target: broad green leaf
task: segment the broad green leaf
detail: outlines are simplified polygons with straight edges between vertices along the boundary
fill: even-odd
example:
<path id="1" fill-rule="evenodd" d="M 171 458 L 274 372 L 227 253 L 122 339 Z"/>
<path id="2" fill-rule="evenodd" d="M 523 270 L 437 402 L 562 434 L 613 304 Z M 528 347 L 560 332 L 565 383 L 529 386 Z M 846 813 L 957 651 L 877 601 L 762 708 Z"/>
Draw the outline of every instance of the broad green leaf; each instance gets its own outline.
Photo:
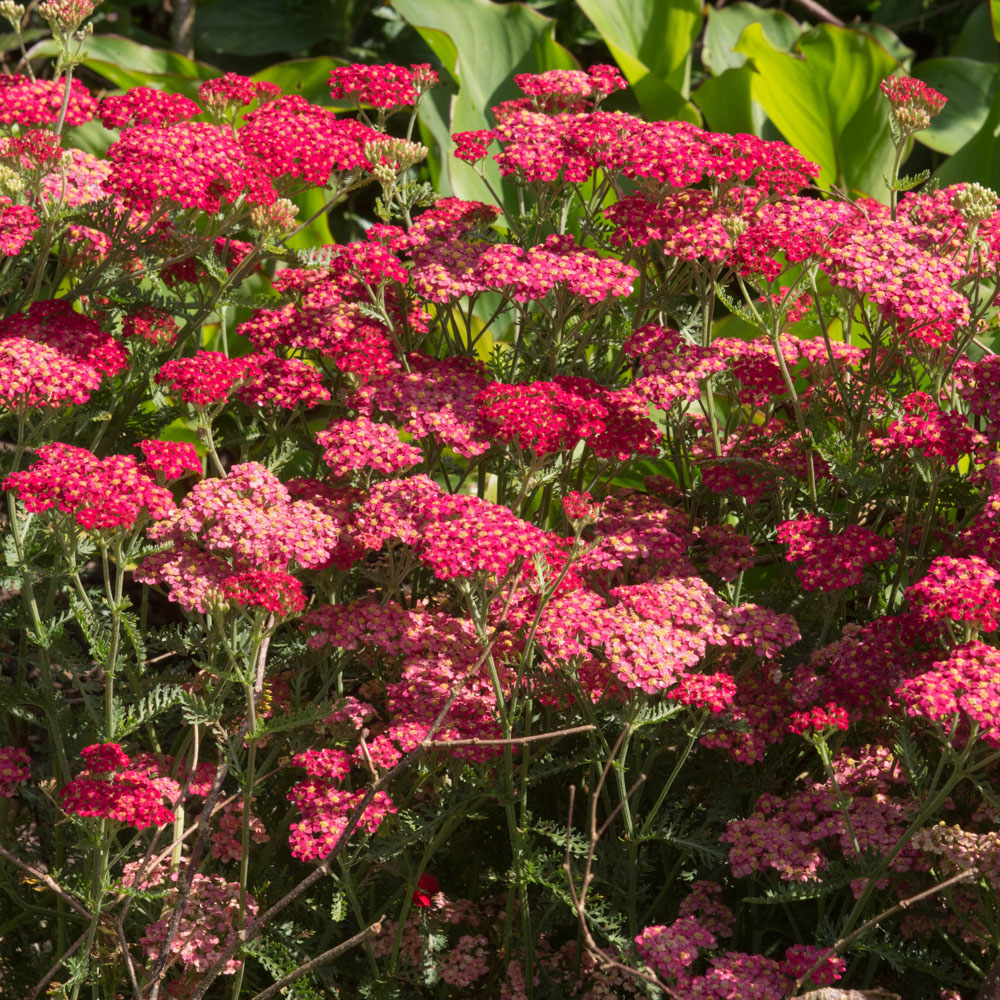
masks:
<path id="1" fill-rule="evenodd" d="M 75 127 L 67 129 L 67 145 L 73 147 L 81 149 L 99 157 L 103 157 L 112 143 L 117 139 L 119 133 L 104 128 L 99 121 L 94 120 Z"/>
<path id="2" fill-rule="evenodd" d="M 893 153 L 889 136 L 887 106 L 878 83 L 899 67 L 897 61 L 870 36 L 860 31 L 823 24 L 801 35 L 792 54 L 778 51 L 766 38 L 761 23 L 748 24 L 735 48 L 753 61 L 752 94 L 788 142 L 820 166 L 819 183 L 888 200 L 883 178 L 890 172 Z"/>
<path id="3" fill-rule="evenodd" d="M 138 74 L 159 75 L 169 74 L 205 80 L 222 74 L 220 69 L 205 63 L 196 62 L 169 50 L 150 47 L 117 35 L 95 35 L 85 42 L 85 49 L 88 59 L 114 64 L 122 70 Z"/>
<path id="4" fill-rule="evenodd" d="M 989 5 L 989 11 L 994 40 L 1000 43 L 1000 0 L 990 0 Z"/>
<path id="5" fill-rule="evenodd" d="M 337 5 L 326 0 L 284 0 L 280 4 L 270 0 L 216 0 L 209 4 L 198 4 L 194 29 L 196 46 L 200 51 L 238 54 L 243 57 L 282 53 L 303 56 L 317 43 L 337 36 L 342 29 L 342 19 L 338 16 Z"/>
<path id="6" fill-rule="evenodd" d="M 436 139 L 440 156 L 437 186 L 442 193 L 481 200 L 491 197 L 470 166 L 452 157 L 451 133 L 488 128 L 493 124 L 489 109 L 504 100 L 521 96 L 513 82 L 513 75 L 559 68 L 574 68 L 576 64 L 570 53 L 555 41 L 555 22 L 521 4 L 498 4 L 483 0 L 393 0 L 393 6 L 417 31 L 432 50 L 458 89 L 449 93 L 448 85 L 433 89 L 421 109 L 422 135 Z M 483 167 L 495 191 L 502 190 L 498 167 L 489 158 Z"/>
<path id="7" fill-rule="evenodd" d="M 983 124 L 973 137 L 942 164 L 934 174 L 943 186 L 961 182 L 978 182 L 995 190 L 1000 189 L 1000 158 L 996 156 L 997 138 L 1000 133 L 1000 91 L 994 97 Z"/>
<path id="8" fill-rule="evenodd" d="M 994 29 L 998 18 L 991 16 L 991 3 L 978 3 L 962 20 L 961 31 L 948 52 L 948 55 L 990 62 L 997 61 L 1000 56 L 1000 50 Z"/>
<path id="9" fill-rule="evenodd" d="M 42 28 L 31 28 L 23 31 L 21 37 L 26 47 L 29 47 L 32 42 L 49 35 L 49 30 Z M 4 33 L 0 35 L 0 52 L 4 52 L 13 51 L 19 47 L 18 36 L 12 33 Z"/>
<path id="10" fill-rule="evenodd" d="M 575 0 L 599 32 L 628 81 L 645 115 L 650 118 L 683 117 L 690 118 L 690 106 L 684 108 L 690 91 L 691 52 L 702 26 L 701 0 Z"/>
<path id="11" fill-rule="evenodd" d="M 766 116 L 758 103 L 752 99 L 752 83 L 753 73 L 749 66 L 725 69 L 719 76 L 707 78 L 692 95 L 692 99 L 704 116 L 706 124 L 712 131 L 735 134 L 743 133 L 759 135 Z"/>
<path id="12" fill-rule="evenodd" d="M 931 127 L 915 136 L 917 141 L 941 153 L 951 155 L 972 139 L 986 121 L 992 101 L 1000 85 L 1000 69 L 996 64 L 955 57 L 947 57 L 923 61 L 914 68 L 914 75 L 948 97 L 948 101 L 941 112 L 931 119 Z"/>
<path id="13" fill-rule="evenodd" d="M 871 36 L 902 66 L 908 71 L 916 52 L 909 47 L 889 28 L 877 23 L 863 23 L 852 26 Z"/>
<path id="14" fill-rule="evenodd" d="M 287 241 L 287 245 L 293 249 L 306 249 L 316 246 L 326 246 L 336 243 L 329 226 L 327 214 L 320 215 L 301 231 Z M 330 196 L 324 189 L 312 188 L 292 199 L 299 209 L 297 219 L 303 222 L 322 209 Z"/>
<path id="15" fill-rule="evenodd" d="M 274 83 L 280 87 L 284 95 L 297 94 L 314 103 L 350 106 L 347 102 L 332 102 L 329 93 L 328 79 L 332 69 L 345 64 L 344 60 L 325 57 L 317 58 L 292 60 L 271 65 L 253 75 L 255 81 Z"/>
<path id="16" fill-rule="evenodd" d="M 702 55 L 702 61 L 715 76 L 721 76 L 726 69 L 743 67 L 747 57 L 735 48 L 745 27 L 753 22 L 761 24 L 765 38 L 779 51 L 788 52 L 804 29 L 795 19 L 780 10 L 762 9 L 749 2 L 740 2 L 719 8 L 709 5 Z"/>
<path id="17" fill-rule="evenodd" d="M 168 50 L 150 47 L 116 35 L 96 35 L 87 40 L 84 47 L 85 58 L 84 63 L 89 69 L 108 80 L 116 87 L 124 90 L 137 86 L 146 86 L 194 98 L 201 82 L 221 75 L 222 71 L 206 63 L 196 62 Z M 54 41 L 39 44 L 36 50 L 40 55 L 55 56 L 57 51 Z"/>

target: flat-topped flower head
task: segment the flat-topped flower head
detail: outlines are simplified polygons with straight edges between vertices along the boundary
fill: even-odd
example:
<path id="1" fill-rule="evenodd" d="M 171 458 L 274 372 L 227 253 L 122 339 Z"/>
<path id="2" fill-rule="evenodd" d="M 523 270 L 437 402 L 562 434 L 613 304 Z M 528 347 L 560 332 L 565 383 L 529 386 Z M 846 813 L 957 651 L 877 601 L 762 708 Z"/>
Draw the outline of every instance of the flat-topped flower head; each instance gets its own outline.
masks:
<path id="1" fill-rule="evenodd" d="M 67 83 L 63 79 L 51 80 L 32 80 L 25 76 L 16 74 L 0 77 L 0 123 L 26 126 L 55 125 L 59 118 Z M 69 82 L 69 97 L 64 125 L 71 127 L 87 123 L 95 117 L 98 105 L 85 86 L 74 78 Z"/>
<path id="2" fill-rule="evenodd" d="M 228 602 L 225 591 L 227 587 L 246 603 L 252 603 L 254 580 L 271 588 L 265 599 L 275 608 L 294 608 L 300 605 L 301 585 L 285 577 L 294 567 L 311 568 L 323 566 L 338 556 L 347 519 L 347 501 L 328 501 L 313 488 L 306 492 L 312 499 L 299 499 L 267 469 L 255 462 L 232 466 L 226 477 L 200 481 L 189 491 L 170 518 L 150 529 L 150 539 L 170 546 L 144 559 L 134 573 L 136 581 L 165 586 L 169 598 L 188 610 L 205 613 L 213 606 Z M 265 572 L 279 575 L 256 578 L 244 574 Z"/>
<path id="3" fill-rule="evenodd" d="M 996 631 L 1000 618 L 1000 574 L 979 556 L 958 557 L 938 556 L 930 564 L 924 577 L 906 589 L 906 596 L 921 615 L 929 619 L 965 623 L 970 627 L 987 632 Z"/>
<path id="4" fill-rule="evenodd" d="M 150 471 L 132 455 L 113 455 L 100 459 L 86 449 L 60 443 L 38 447 L 37 460 L 29 469 L 11 474 L 3 483 L 3 488 L 16 490 L 27 510 L 34 513 L 52 510 L 73 514 L 76 524 L 90 530 L 130 528 L 144 515 L 155 521 L 167 517 L 175 507 L 171 492 L 157 484 Z"/>
<path id="5" fill-rule="evenodd" d="M 597 402 L 568 390 L 552 381 L 510 385 L 495 383 L 481 391 L 476 398 L 480 419 L 487 434 L 496 441 L 516 443 L 519 448 L 542 456 L 571 449 L 581 440 L 600 433 L 606 428 L 603 419 L 608 411 Z"/>
<path id="6" fill-rule="evenodd" d="M 234 388 L 261 375 L 259 367 L 245 357 L 230 358 L 221 352 L 211 351 L 199 351 L 192 357 L 166 362 L 155 376 L 155 381 L 165 386 L 170 394 L 179 396 L 184 402 L 202 406 L 225 402 Z"/>
<path id="7" fill-rule="evenodd" d="M 30 779 L 29 758 L 27 752 L 22 748 L 14 746 L 0 746 L 0 797 L 10 798 L 16 794 L 17 786 Z"/>
<path id="8" fill-rule="evenodd" d="M 162 474 L 165 480 L 173 480 L 181 478 L 189 472 L 201 473 L 202 465 L 195 447 L 191 443 L 154 440 L 141 440 L 137 445 L 144 455 L 148 467 L 155 472 Z"/>
<path id="9" fill-rule="evenodd" d="M 422 460 L 422 452 L 417 448 L 400 440 L 398 431 L 390 424 L 376 424 L 365 416 L 349 420 L 336 421 L 315 436 L 317 441 L 325 450 L 323 458 L 335 477 L 345 477 L 358 470 L 373 469 L 386 475 L 411 467 Z"/>
<path id="10" fill-rule="evenodd" d="M 144 772 L 128 769 L 130 759 L 117 744 L 97 744 L 84 749 L 81 753 L 88 768 L 62 788 L 59 793 L 64 811 L 78 816 L 107 819 L 140 829 L 163 825 L 173 821 L 174 813 L 163 804 L 164 789 Z"/>
<path id="11" fill-rule="evenodd" d="M 12 204 L 9 198 L 0 197 L 0 254 L 8 257 L 17 255 L 23 250 L 41 223 L 35 210 L 29 206 Z"/>
<path id="12" fill-rule="evenodd" d="M 615 67 L 601 65 L 593 67 L 588 71 L 576 70 L 550 70 L 535 74 L 527 73 L 515 75 L 514 82 L 523 93 L 532 100 L 532 106 L 544 113 L 583 112 L 596 100 L 627 87 L 627 83 Z"/>
<path id="13" fill-rule="evenodd" d="M 99 103 L 96 116 L 105 128 L 114 129 L 131 128 L 137 126 L 165 127 L 189 120 L 200 114 L 200 109 L 195 102 L 182 95 L 146 87 L 134 87 L 122 94 L 104 97 Z"/>
<path id="14" fill-rule="evenodd" d="M 325 186 L 335 172 L 348 176 L 370 171 L 371 166 L 364 154 L 364 145 L 378 138 L 380 134 L 362 123 L 350 118 L 338 118 L 333 111 L 310 103 L 297 94 L 276 98 L 245 114 L 237 138 L 242 149 L 253 157 L 284 194 L 306 185 Z"/>
<path id="15" fill-rule="evenodd" d="M 777 526 L 777 541 L 787 546 L 787 559 L 796 564 L 796 571 L 804 589 L 831 591 L 858 585 L 862 579 L 865 568 L 877 562 L 886 560 L 895 553 L 895 543 L 881 538 L 876 532 L 859 525 L 848 525 L 836 534 L 832 533 L 827 520 L 816 515 L 804 515 L 795 520 L 783 522 Z"/>
<path id="16" fill-rule="evenodd" d="M 87 365 L 106 375 L 116 375 L 128 366 L 127 353 L 120 343 L 103 331 L 96 320 L 74 310 L 66 299 L 38 300 L 32 303 L 25 312 L 11 314 L 0 322 L 0 341 L 15 337 L 22 338 L 54 348 L 62 354 Z"/>
<path id="17" fill-rule="evenodd" d="M 67 356 L 55 348 L 19 337 L 0 340 L 0 406 L 12 411 L 39 408 L 50 408 L 85 403 L 102 382 L 104 376 L 96 368 Z"/>
<path id="18" fill-rule="evenodd" d="M 126 205 L 139 210 L 152 210 L 162 202 L 215 215 L 224 204 L 232 204 L 241 198 L 249 205 L 274 202 L 277 195 L 263 163 L 242 148 L 238 141 L 212 124 L 184 121 L 168 126 L 139 125 L 126 130 L 108 150 L 107 157 L 113 169 L 103 184 L 106 193 L 120 197 Z"/>
<path id="19" fill-rule="evenodd" d="M 248 570 L 226 576 L 220 583 L 220 590 L 224 597 L 242 606 L 260 608 L 280 618 L 300 612 L 306 606 L 306 598 L 299 580 L 287 572 L 272 570 Z"/>
<path id="20" fill-rule="evenodd" d="M 153 963 L 162 957 L 165 948 L 169 948 L 169 960 L 178 962 L 181 967 L 196 974 L 206 972 L 218 963 L 228 948 L 238 942 L 241 923 L 251 923 L 259 911 L 259 905 L 253 896 L 242 892 L 239 882 L 228 882 L 223 876 L 198 874 L 193 875 L 179 920 L 174 922 L 175 910 L 178 904 L 178 891 L 172 887 L 164 899 L 164 910 L 160 919 L 146 926 L 141 942 L 147 958 Z M 233 975 L 243 966 L 243 959 L 230 958 L 223 963 L 220 972 L 225 975 Z M 178 883 L 181 875 L 173 871 L 165 878 L 168 883 Z"/>
<path id="21" fill-rule="evenodd" d="M 413 105 L 421 94 L 437 81 L 437 76 L 428 64 L 414 64 L 408 68 L 392 64 L 376 65 L 355 64 L 332 69 L 329 79 L 330 93 L 334 99 L 351 100 L 358 104 L 386 110 Z"/>
<path id="22" fill-rule="evenodd" d="M 130 763 L 130 757 L 122 749 L 120 745 L 111 743 L 95 744 L 84 748 L 79 752 L 90 772 L 101 774 L 111 773 L 125 769 Z"/>

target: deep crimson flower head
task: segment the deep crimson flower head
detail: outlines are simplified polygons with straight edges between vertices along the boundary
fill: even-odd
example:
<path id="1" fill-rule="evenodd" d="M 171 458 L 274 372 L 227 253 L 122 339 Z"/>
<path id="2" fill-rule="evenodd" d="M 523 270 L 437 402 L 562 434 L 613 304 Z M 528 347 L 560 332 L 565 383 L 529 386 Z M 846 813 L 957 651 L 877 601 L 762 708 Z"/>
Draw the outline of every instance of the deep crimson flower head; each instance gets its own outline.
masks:
<path id="1" fill-rule="evenodd" d="M 56 509 L 65 513 L 73 513 L 76 523 L 87 529 L 129 528 L 145 513 L 154 520 L 166 518 L 175 506 L 170 491 L 156 484 L 150 472 L 131 455 L 113 455 L 100 459 L 86 449 L 60 443 L 37 448 L 37 461 L 28 469 L 11 474 L 3 483 L 3 489 L 16 489 L 29 513 Z"/>
<path id="2" fill-rule="evenodd" d="M 380 137 L 379 133 L 352 118 L 337 118 L 332 110 L 311 104 L 299 95 L 290 95 L 277 98 L 246 114 L 238 134 L 238 141 L 244 150 L 255 157 L 269 177 L 281 182 L 285 178 L 300 179 L 317 186 L 326 186 L 332 172 L 370 171 L 371 166 L 364 154 L 364 145 Z"/>
<path id="3" fill-rule="evenodd" d="M 80 753 L 90 771 L 98 773 L 109 773 L 122 770 L 130 764 L 130 758 L 122 749 L 120 745 L 111 743 L 96 744 L 83 748 Z"/>
<path id="4" fill-rule="evenodd" d="M 134 87 L 120 95 L 114 95 L 103 98 L 98 107 L 97 116 L 105 128 L 116 129 L 145 125 L 160 127 L 172 125 L 188 120 L 200 114 L 199 106 L 185 96 L 146 87 Z"/>
<path id="5" fill-rule="evenodd" d="M 111 175 L 102 183 L 106 192 L 120 197 L 124 203 L 138 210 L 153 210 L 162 199 L 187 209 L 198 209 L 214 215 L 224 203 L 232 204 L 242 197 L 249 204 L 270 204 L 278 198 L 263 164 L 241 147 L 237 140 L 213 124 L 185 121 L 163 127 L 142 125 L 126 130 L 108 150 L 107 158 L 112 164 Z"/>
<path id="6" fill-rule="evenodd" d="M 161 367 L 154 380 L 158 383 L 167 386 L 185 402 L 201 406 L 225 402 L 234 387 L 262 375 L 260 368 L 245 357 L 229 358 L 221 352 L 209 351 L 199 351 L 193 357 L 179 359 L 167 362 Z"/>
<path id="7" fill-rule="evenodd" d="M 440 890 L 439 881 L 435 876 L 425 872 L 418 880 L 417 885 L 412 897 L 412 904 L 419 907 L 430 907 L 433 895 L 437 894 Z"/>
<path id="8" fill-rule="evenodd" d="M 817 706 L 805 711 L 797 711 L 790 714 L 788 726 L 789 731 L 796 734 L 802 734 L 813 731 L 821 731 L 831 728 L 842 730 L 848 729 L 849 721 L 849 716 L 844 707 L 831 703 L 824 706 Z"/>
<path id="9" fill-rule="evenodd" d="M 829 953 L 830 949 L 809 945 L 797 944 L 788 948 L 785 953 L 785 959 L 781 964 L 782 972 L 791 978 L 797 978 L 811 971 L 808 984 L 818 987 L 829 986 L 841 978 L 846 969 L 846 961 L 838 955 Z M 820 962 L 819 967 L 814 969 L 816 962 Z"/>
<path id="10" fill-rule="evenodd" d="M 145 458 L 147 466 L 155 472 L 162 473 L 166 480 L 180 479 L 189 471 L 200 473 L 203 468 L 194 445 L 184 442 L 172 442 L 156 440 L 144 440 L 137 443 Z"/>
<path id="11" fill-rule="evenodd" d="M 972 453 L 977 445 L 986 440 L 970 424 L 962 412 L 940 410 L 928 393 L 919 391 L 910 394 L 902 400 L 904 414 L 900 419 L 890 423 L 884 438 L 873 438 L 872 443 L 877 450 L 888 451 L 912 449 L 919 452 L 929 459 L 941 458 L 948 465 L 954 465 L 962 456 Z"/>
<path id="12" fill-rule="evenodd" d="M 122 335 L 127 338 L 137 338 L 152 344 L 155 348 L 164 349 L 172 346 L 176 341 L 179 325 L 171 314 L 151 306 L 145 306 L 122 316 Z"/>
<path id="13" fill-rule="evenodd" d="M 895 542 L 883 539 L 872 530 L 858 525 L 849 525 L 836 534 L 831 533 L 828 520 L 815 515 L 802 515 L 798 519 L 781 523 L 777 527 L 777 540 L 788 547 L 787 556 L 789 561 L 797 564 L 797 573 L 805 590 L 839 590 L 861 583 L 865 567 L 889 558 L 895 551 Z"/>
<path id="14" fill-rule="evenodd" d="M 331 96 L 335 99 L 353 100 L 357 103 L 383 109 L 414 105 L 419 95 L 418 86 L 422 84 L 424 89 L 437 78 L 429 68 L 422 65 L 408 68 L 391 64 L 377 65 L 352 64 L 348 66 L 338 67 L 331 71 L 329 82 Z"/>
<path id="15" fill-rule="evenodd" d="M 97 778 L 87 775 L 80 775 L 59 791 L 66 812 L 81 816 L 111 819 L 139 829 L 166 824 L 173 821 L 174 815 L 163 803 L 164 793 L 158 784 L 145 774 L 136 771 L 119 770 L 105 778 Z"/>
<path id="16" fill-rule="evenodd" d="M 109 335 L 103 332 L 96 320 L 75 311 L 66 299 L 40 300 L 33 302 L 25 312 L 12 314 L 0 322 L 0 340 L 18 337 L 51 347 L 74 360 L 84 363 L 106 375 L 114 375 L 127 367 L 127 354 L 124 348 Z"/>
<path id="17" fill-rule="evenodd" d="M 588 492 L 571 491 L 563 497 L 563 507 L 567 517 L 570 521 L 594 520 L 601 514 L 601 504 L 594 500 L 593 496 Z"/>
<path id="18" fill-rule="evenodd" d="M 277 570 L 250 570 L 226 576 L 221 582 L 220 588 L 223 595 L 241 605 L 260 608 L 278 616 L 284 616 L 297 613 L 305 607 L 306 601 L 300 581 L 290 574 Z"/>
<path id="19" fill-rule="evenodd" d="M 590 67 L 587 72 L 592 82 L 592 92 L 596 95 L 607 95 L 627 88 L 628 84 L 617 67 L 605 64 L 598 64 Z"/>
<path id="20" fill-rule="evenodd" d="M 489 435 L 500 441 L 516 441 L 520 448 L 532 451 L 541 456 L 572 448 L 581 440 L 601 432 L 606 428 L 603 419 L 608 411 L 597 402 L 563 388 L 553 381 L 510 385 L 494 382 L 475 397 L 481 420 Z"/>
<path id="21" fill-rule="evenodd" d="M 477 162 L 487 156 L 489 146 L 495 140 L 495 133 L 491 130 L 477 130 L 452 134 L 452 139 L 455 144 L 454 156 L 466 162 L 472 163 Z"/>
<path id="22" fill-rule="evenodd" d="M 15 75 L 0 77 L 0 123 L 7 124 L 16 123 L 23 126 L 44 125 L 54 125 L 59 118 L 66 84 L 62 78 L 54 80 L 31 80 L 24 75 Z M 83 84 L 73 77 L 70 86 L 65 125 L 70 127 L 84 124 L 94 119 L 97 109 L 97 103 Z"/>

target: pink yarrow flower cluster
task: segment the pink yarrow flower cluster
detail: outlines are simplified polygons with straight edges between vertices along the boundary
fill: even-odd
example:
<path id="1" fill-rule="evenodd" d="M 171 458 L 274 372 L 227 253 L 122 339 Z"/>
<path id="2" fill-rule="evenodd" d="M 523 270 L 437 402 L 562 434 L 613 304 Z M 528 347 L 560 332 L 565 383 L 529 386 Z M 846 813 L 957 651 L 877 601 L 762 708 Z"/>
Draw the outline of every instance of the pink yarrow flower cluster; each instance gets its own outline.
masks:
<path id="1" fill-rule="evenodd" d="M 0 797 L 10 798 L 16 794 L 17 786 L 30 779 L 29 758 L 27 752 L 22 748 L 14 746 L 0 746 Z"/>

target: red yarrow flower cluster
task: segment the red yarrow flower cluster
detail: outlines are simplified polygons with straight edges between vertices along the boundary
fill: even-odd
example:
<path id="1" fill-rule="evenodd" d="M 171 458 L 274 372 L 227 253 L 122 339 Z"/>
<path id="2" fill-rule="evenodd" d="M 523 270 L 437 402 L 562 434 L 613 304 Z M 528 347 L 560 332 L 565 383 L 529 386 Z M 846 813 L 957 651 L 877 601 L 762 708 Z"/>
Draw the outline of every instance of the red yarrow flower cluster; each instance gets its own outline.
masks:
<path id="1" fill-rule="evenodd" d="M 191 119 L 201 113 L 197 103 L 182 95 L 142 86 L 132 88 L 120 95 L 114 95 L 103 98 L 100 103 L 96 115 L 104 127 L 110 129 L 119 129 L 145 125 L 161 128 Z"/>
<path id="2" fill-rule="evenodd" d="M 242 606 L 260 608 L 280 617 L 297 613 L 305 607 L 306 601 L 301 582 L 295 577 L 285 572 L 270 570 L 249 570 L 227 576 L 219 583 L 222 596 Z"/>
<path id="3" fill-rule="evenodd" d="M 889 452 L 897 450 L 914 450 L 931 460 L 941 458 L 946 465 L 954 465 L 962 456 L 972 453 L 977 445 L 985 441 L 985 437 L 970 426 L 965 416 L 959 412 L 941 410 L 934 403 L 930 395 L 924 392 L 914 392 L 901 400 L 905 415 L 900 419 L 890 423 L 884 438 L 876 438 L 871 442 L 877 450 Z"/>
<path id="4" fill-rule="evenodd" d="M 104 332 L 95 319 L 75 311 L 67 299 L 53 300 L 38 300 L 32 303 L 25 312 L 13 314 L 0 321 L 0 342 L 12 338 L 20 338 L 51 347 L 67 357 L 86 365 L 105 375 L 115 375 L 128 367 L 127 353 L 120 343 Z"/>
<path id="5" fill-rule="evenodd" d="M 142 125 L 127 129 L 106 153 L 113 169 L 103 185 L 106 192 L 120 197 L 125 204 L 139 210 L 153 210 L 163 201 L 188 209 L 199 209 L 210 214 L 218 212 L 223 203 L 232 204 L 242 196 L 248 204 L 272 204 L 277 194 L 261 162 L 242 148 L 236 139 L 211 124 L 185 121 L 173 125 L 158 127 Z"/>
<path id="6" fill-rule="evenodd" d="M 95 744 L 80 751 L 90 770 L 82 773 L 61 789 L 60 793 L 65 811 L 79 816 L 109 819 L 140 829 L 163 825 L 173 821 L 173 812 L 163 805 L 164 791 L 158 783 L 141 771 L 127 769 L 131 761 L 118 744 Z"/>
<path id="7" fill-rule="evenodd" d="M 581 440 L 597 434 L 606 429 L 602 419 L 608 411 L 598 403 L 567 390 L 554 382 L 536 382 L 524 385 L 493 384 L 479 393 L 476 398 L 480 419 L 488 435 L 502 442 L 516 442 L 521 449 L 543 456 L 573 448 Z"/>
<path id="8" fill-rule="evenodd" d="M 896 551 L 894 541 L 882 539 L 875 531 L 858 525 L 849 525 L 837 534 L 831 533 L 828 520 L 815 515 L 804 515 L 795 520 L 783 522 L 777 526 L 777 541 L 787 546 L 787 560 L 797 564 L 796 572 L 805 590 L 839 590 L 860 584 L 866 567 L 889 558 Z"/>
<path id="9" fill-rule="evenodd" d="M 138 442 L 137 446 L 142 451 L 148 467 L 169 481 L 181 478 L 188 472 L 201 473 L 202 467 L 196 448 L 191 444 L 183 442 L 172 442 L 146 439 Z"/>
<path id="10" fill-rule="evenodd" d="M 97 773 L 110 773 L 124 769 L 130 764 L 130 758 L 118 744 L 106 743 L 104 744 L 95 744 L 84 748 L 79 752 L 89 771 Z"/>
<path id="11" fill-rule="evenodd" d="M 255 81 L 248 77 L 236 73 L 228 72 L 222 76 L 205 81 L 198 88 L 198 99 L 212 113 L 220 116 L 235 109 L 248 106 L 256 100 L 262 101 L 278 97 L 282 91 L 278 85 L 264 81 Z"/>
<path id="12" fill-rule="evenodd" d="M 221 352 L 213 351 L 199 351 L 194 356 L 166 362 L 160 369 L 154 379 L 157 383 L 168 387 L 185 402 L 200 406 L 225 402 L 236 385 L 260 376 L 261 372 L 246 356 L 230 358 Z"/>
<path id="13" fill-rule="evenodd" d="M 907 715 L 942 723 L 947 731 L 955 715 L 962 715 L 967 721 L 976 723 L 985 739 L 993 746 L 1000 746 L 1000 704 L 997 679 L 1000 675 L 1000 651 L 977 640 L 955 647 L 946 660 L 933 663 L 930 668 L 904 681 L 895 691 Z"/>
<path id="14" fill-rule="evenodd" d="M 86 529 L 104 529 L 131 528 L 143 514 L 154 520 L 168 517 L 175 507 L 171 492 L 157 484 L 151 471 L 130 455 L 112 455 L 100 460 L 87 449 L 60 443 L 38 447 L 36 461 L 29 469 L 12 474 L 3 482 L 3 488 L 17 490 L 27 511 L 34 513 L 52 510 L 73 514 L 77 524 Z"/>
<path id="15" fill-rule="evenodd" d="M 0 200 L 0 254 L 10 257 L 20 253 L 40 225 L 40 221 L 34 209 L 29 206 L 13 205 L 9 198 L 3 197 Z"/>
<path id="16" fill-rule="evenodd" d="M 53 407 L 85 403 L 103 380 L 102 373 L 91 366 L 69 357 L 51 346 L 16 337 L 0 340 L 0 404 L 14 411 L 26 408 Z"/>
<path id="17" fill-rule="evenodd" d="M 330 93 L 334 99 L 351 100 L 356 103 L 386 110 L 414 104 L 421 93 L 437 82 L 437 76 L 428 64 L 414 64 L 408 68 L 392 64 L 376 65 L 354 64 L 333 69 L 329 78 Z"/>
<path id="18" fill-rule="evenodd" d="M 61 78 L 53 80 L 30 79 L 22 75 L 0 76 L 0 123 L 25 126 L 54 125 L 59 119 L 65 91 L 69 85 L 69 97 L 64 124 L 71 127 L 85 124 L 94 118 L 97 110 L 97 103 L 86 88 L 75 78 L 68 82 Z"/>

